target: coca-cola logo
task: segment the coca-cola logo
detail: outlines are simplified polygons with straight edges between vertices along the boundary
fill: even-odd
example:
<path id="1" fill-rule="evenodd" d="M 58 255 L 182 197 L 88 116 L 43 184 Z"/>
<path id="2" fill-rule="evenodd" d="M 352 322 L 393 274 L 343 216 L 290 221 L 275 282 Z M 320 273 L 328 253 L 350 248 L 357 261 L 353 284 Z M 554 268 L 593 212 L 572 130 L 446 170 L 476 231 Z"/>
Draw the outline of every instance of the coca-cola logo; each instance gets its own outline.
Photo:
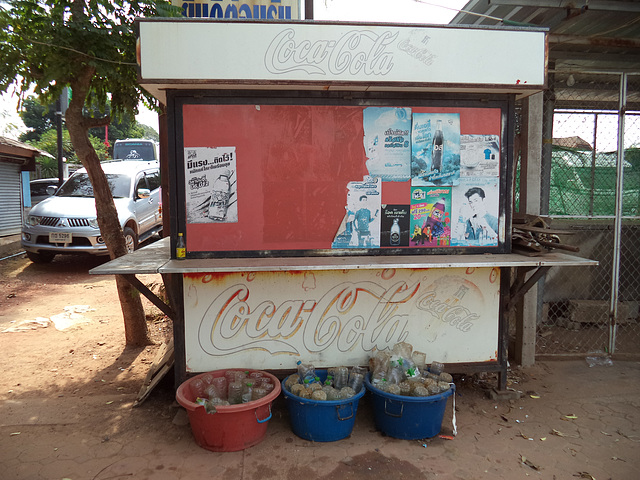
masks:
<path id="1" fill-rule="evenodd" d="M 249 302 L 250 290 L 246 284 L 232 285 L 219 294 L 208 307 L 199 325 L 198 338 L 201 348 L 207 353 L 214 356 L 227 355 L 251 349 L 259 349 L 274 354 L 301 354 L 296 346 L 302 344 L 307 351 L 318 353 L 333 349 L 343 352 L 356 348 L 371 352 L 374 348 L 383 349 L 389 345 L 408 340 L 409 315 L 398 312 L 399 308 L 411 300 L 418 292 L 420 283 L 409 286 L 406 282 L 398 282 L 387 289 L 373 282 L 345 282 L 332 287 L 320 299 L 296 299 L 284 301 L 279 304 L 266 299 L 257 304 Z"/>
<path id="2" fill-rule="evenodd" d="M 378 34 L 368 30 L 351 30 L 337 40 L 318 40 L 313 42 L 305 39 L 300 40 L 296 39 L 296 33 L 292 28 L 287 28 L 279 33 L 270 43 L 264 57 L 266 69 L 273 74 L 282 74 L 301 71 L 311 75 L 356 75 L 360 74 L 373 75 L 386 75 L 393 69 L 393 54 L 388 47 L 397 39 L 398 32 L 394 33 L 387 31 Z"/>

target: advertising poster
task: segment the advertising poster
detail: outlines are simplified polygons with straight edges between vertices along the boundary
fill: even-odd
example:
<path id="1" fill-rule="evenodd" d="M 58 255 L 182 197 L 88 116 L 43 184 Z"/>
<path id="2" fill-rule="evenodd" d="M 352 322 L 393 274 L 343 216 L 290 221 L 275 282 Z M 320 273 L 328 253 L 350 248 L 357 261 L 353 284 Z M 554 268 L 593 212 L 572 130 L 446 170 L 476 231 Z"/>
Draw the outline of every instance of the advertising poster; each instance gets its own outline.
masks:
<path id="1" fill-rule="evenodd" d="M 450 225 L 452 187 L 412 187 L 410 213 L 410 247 L 445 247 L 450 245 L 451 232 Z"/>
<path id="2" fill-rule="evenodd" d="M 237 199 L 236 158 L 235 147 L 198 147 L 196 148 L 185 148 L 185 191 L 187 222 L 191 224 L 204 223 L 238 223 Z"/>
<path id="3" fill-rule="evenodd" d="M 381 189 L 382 182 L 380 178 L 366 176 L 361 182 L 349 182 L 345 209 L 346 213 L 343 219 L 338 232 L 332 244 L 332 248 L 380 248 Z"/>
<path id="4" fill-rule="evenodd" d="M 368 107 L 363 110 L 364 146 L 367 158 L 366 165 L 370 176 L 379 177 L 384 181 L 406 181 L 410 180 L 411 160 L 411 109 L 407 108 L 375 107 Z"/>
<path id="5" fill-rule="evenodd" d="M 453 188 L 453 207 L 452 246 L 497 246 L 499 235 L 499 181 L 497 177 L 462 177 L 459 185 Z"/>
<path id="6" fill-rule="evenodd" d="M 411 142 L 412 153 L 411 158 L 411 186 L 426 186 L 457 185 L 460 175 L 460 115 L 451 113 L 414 113 L 413 118 Z"/>
<path id="7" fill-rule="evenodd" d="M 410 228 L 410 205 L 382 205 L 381 228 L 381 247 L 394 247 L 409 246 Z"/>
<path id="8" fill-rule="evenodd" d="M 461 166 L 460 173 L 460 177 L 494 177 L 499 176 L 500 156 L 500 141 L 498 135 L 461 135 L 460 140 L 460 162 Z"/>
<path id="9" fill-rule="evenodd" d="M 389 351 L 397 342 L 410 342 L 414 349 L 427 353 L 427 362 L 485 362 L 497 359 L 498 335 L 500 268 L 478 268 L 411 269 L 261 272 L 193 273 L 183 275 L 185 319 L 185 357 L 187 372 L 202 372 L 245 365 L 259 365 L 265 369 L 294 369 L 298 360 L 313 363 L 318 369 L 339 365 L 363 365 L 377 351 Z"/>

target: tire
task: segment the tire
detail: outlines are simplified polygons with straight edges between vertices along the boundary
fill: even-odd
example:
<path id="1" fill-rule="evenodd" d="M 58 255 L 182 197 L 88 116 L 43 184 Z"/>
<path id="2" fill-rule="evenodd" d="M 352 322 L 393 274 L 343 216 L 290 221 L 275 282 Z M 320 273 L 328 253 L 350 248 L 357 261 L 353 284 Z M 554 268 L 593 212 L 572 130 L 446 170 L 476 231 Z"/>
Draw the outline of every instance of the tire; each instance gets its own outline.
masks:
<path id="1" fill-rule="evenodd" d="M 28 258 L 34 263 L 39 264 L 44 264 L 49 263 L 55 258 L 55 253 L 47 252 L 33 253 L 35 252 L 26 252 Z"/>
<path id="2" fill-rule="evenodd" d="M 138 245 L 136 233 L 129 227 L 125 227 L 123 230 L 123 235 L 124 235 L 127 253 L 131 253 L 136 250 Z"/>

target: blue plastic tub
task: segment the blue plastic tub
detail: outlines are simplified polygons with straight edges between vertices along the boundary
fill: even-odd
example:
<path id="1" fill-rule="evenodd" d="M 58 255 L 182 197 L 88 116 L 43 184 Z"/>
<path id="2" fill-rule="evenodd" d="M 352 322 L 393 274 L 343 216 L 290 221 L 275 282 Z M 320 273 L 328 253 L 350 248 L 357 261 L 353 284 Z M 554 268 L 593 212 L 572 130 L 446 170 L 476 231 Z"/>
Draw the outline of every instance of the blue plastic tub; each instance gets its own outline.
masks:
<path id="1" fill-rule="evenodd" d="M 448 397 L 456 391 L 453 384 L 450 390 L 440 394 L 426 397 L 405 396 L 390 394 L 376 388 L 370 382 L 370 375 L 366 375 L 365 380 L 365 387 L 371 392 L 376 428 L 386 435 L 394 438 L 414 440 L 434 437 L 440 432 Z"/>
<path id="2" fill-rule="evenodd" d="M 290 416 L 292 432 L 301 438 L 312 441 L 321 442 L 328 442 L 340 440 L 349 436 L 353 429 L 359 401 L 367 391 L 364 387 L 353 397 L 348 399 L 335 401 L 320 401 L 302 398 L 294 395 L 285 388 L 286 377 L 282 382 L 282 389 Z M 316 370 L 316 374 L 323 382 L 326 378 L 327 370 Z"/>

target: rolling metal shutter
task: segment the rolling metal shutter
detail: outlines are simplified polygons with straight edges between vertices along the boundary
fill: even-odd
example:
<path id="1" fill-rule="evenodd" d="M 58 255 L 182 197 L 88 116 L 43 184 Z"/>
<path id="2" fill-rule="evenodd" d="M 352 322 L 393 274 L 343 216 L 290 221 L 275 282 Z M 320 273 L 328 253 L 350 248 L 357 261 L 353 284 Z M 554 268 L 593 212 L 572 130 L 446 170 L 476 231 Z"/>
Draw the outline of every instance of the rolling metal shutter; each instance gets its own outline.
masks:
<path id="1" fill-rule="evenodd" d="M 6 236 L 20 233 L 22 220 L 21 179 L 20 166 L 18 165 L 0 162 L 0 236 Z"/>

